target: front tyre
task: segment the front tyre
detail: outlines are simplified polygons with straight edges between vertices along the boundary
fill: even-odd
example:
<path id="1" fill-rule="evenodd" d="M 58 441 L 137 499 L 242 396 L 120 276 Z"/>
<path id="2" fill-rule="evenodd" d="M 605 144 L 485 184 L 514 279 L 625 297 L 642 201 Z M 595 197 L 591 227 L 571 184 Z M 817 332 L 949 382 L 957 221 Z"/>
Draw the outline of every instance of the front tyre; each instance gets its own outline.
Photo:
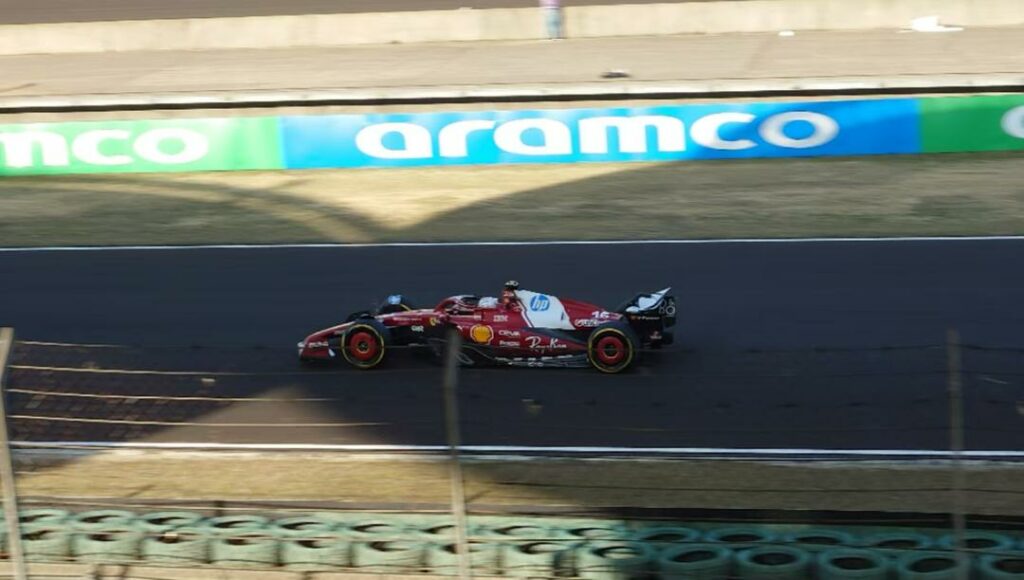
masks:
<path id="1" fill-rule="evenodd" d="M 354 367 L 361 369 L 370 369 L 376 367 L 383 361 L 387 348 L 387 341 L 388 332 L 386 327 L 375 319 L 361 322 L 357 322 L 346 331 L 342 339 L 342 353 L 345 360 Z"/>
<path id="2" fill-rule="evenodd" d="M 629 326 L 616 320 L 598 326 L 590 335 L 588 342 L 588 360 L 593 367 L 602 372 L 612 374 L 621 372 L 629 368 L 637 359 L 638 343 L 635 334 Z"/>

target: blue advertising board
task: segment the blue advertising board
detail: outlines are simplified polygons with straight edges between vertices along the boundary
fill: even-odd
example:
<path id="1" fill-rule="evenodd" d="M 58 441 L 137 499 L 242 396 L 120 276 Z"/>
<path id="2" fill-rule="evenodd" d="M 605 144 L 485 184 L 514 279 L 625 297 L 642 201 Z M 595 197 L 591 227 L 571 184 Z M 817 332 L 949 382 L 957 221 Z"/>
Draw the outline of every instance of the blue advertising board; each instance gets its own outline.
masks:
<path id="1" fill-rule="evenodd" d="M 281 135 L 286 169 L 533 163 L 656 161 L 703 159 L 833 156 L 916 153 L 920 151 L 919 105 L 916 99 L 865 100 L 676 105 L 672 106 L 358 115 L 293 116 L 281 117 Z"/>

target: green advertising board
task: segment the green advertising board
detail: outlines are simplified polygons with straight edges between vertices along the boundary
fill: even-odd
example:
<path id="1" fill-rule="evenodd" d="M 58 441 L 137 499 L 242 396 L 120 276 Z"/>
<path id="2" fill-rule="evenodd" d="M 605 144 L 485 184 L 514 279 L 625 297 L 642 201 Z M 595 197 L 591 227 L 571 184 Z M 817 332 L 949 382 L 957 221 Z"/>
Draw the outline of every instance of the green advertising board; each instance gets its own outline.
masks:
<path id="1" fill-rule="evenodd" d="M 0 176 L 87 173 L 153 172 L 173 172 L 219 170 L 276 169 L 282 167 L 278 122 L 276 117 L 259 118 L 185 119 L 143 121 L 111 121 L 0 125 Z"/>
<path id="2" fill-rule="evenodd" d="M 922 153 L 1024 150 L 1024 95 L 927 98 L 919 99 L 922 143 Z"/>

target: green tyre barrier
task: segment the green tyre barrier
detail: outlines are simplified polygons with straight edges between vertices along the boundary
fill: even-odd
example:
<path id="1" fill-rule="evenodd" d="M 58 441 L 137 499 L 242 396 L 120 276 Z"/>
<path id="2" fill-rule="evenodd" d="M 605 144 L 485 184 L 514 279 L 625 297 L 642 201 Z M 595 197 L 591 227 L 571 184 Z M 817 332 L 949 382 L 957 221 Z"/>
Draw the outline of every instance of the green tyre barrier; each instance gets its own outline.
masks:
<path id="1" fill-rule="evenodd" d="M 734 552 L 727 546 L 720 543 L 694 543 L 686 545 L 679 545 L 666 548 L 658 557 L 656 563 L 659 578 L 666 580 L 725 580 L 731 577 L 734 566 Z"/>
<path id="2" fill-rule="evenodd" d="M 1024 551 L 1018 551 L 999 554 L 982 555 L 977 566 L 979 580 L 1024 580 Z"/>
<path id="3" fill-rule="evenodd" d="M 637 542 L 623 541 L 595 541 L 579 548 L 576 566 L 576 577 L 588 580 L 621 580 L 648 575 L 653 568 L 654 550 L 651 546 Z"/>
<path id="4" fill-rule="evenodd" d="M 484 533 L 484 531 L 511 525 L 540 525 L 532 518 L 524 519 L 523 517 L 509 516 L 473 515 L 467 517 L 466 521 L 468 529 Z M 443 521 L 451 523 L 454 519 L 450 516 L 446 516 Z"/>
<path id="5" fill-rule="evenodd" d="M 472 575 L 494 576 L 499 574 L 501 570 L 501 544 L 475 541 L 468 543 L 469 553 L 469 563 Z M 459 568 L 459 558 L 456 543 L 452 542 L 437 544 L 428 544 L 425 554 L 425 566 L 431 573 L 442 575 L 457 575 Z"/>
<path id="6" fill-rule="evenodd" d="M 794 545 L 810 552 L 819 552 L 840 547 L 855 547 L 857 540 L 853 534 L 837 530 L 818 528 L 810 528 L 803 530 L 786 533 L 781 538 L 782 542 Z"/>
<path id="7" fill-rule="evenodd" d="M 93 522 L 88 529 L 80 529 L 72 532 L 71 551 L 76 560 L 80 562 L 97 563 L 108 563 L 112 564 L 137 562 L 140 558 L 140 544 L 144 534 L 135 527 L 108 524 L 103 528 L 97 528 Z"/>
<path id="8" fill-rule="evenodd" d="M 401 524 L 408 528 L 415 529 L 422 529 L 447 524 L 451 524 L 453 521 L 452 516 L 445 514 L 388 514 L 386 518 L 390 521 Z"/>
<path id="9" fill-rule="evenodd" d="M 353 543 L 352 564 L 361 571 L 395 573 L 419 572 L 423 567 L 426 544 L 422 542 L 403 540 L 372 540 Z"/>
<path id="10" fill-rule="evenodd" d="M 79 530 L 103 530 L 113 526 L 129 527 L 137 521 L 137 516 L 134 512 L 123 510 L 102 509 L 104 510 L 93 510 L 79 513 L 72 516 L 70 521 L 72 529 Z"/>
<path id="11" fill-rule="evenodd" d="M 1004 551 L 1013 549 L 1015 542 L 1013 538 L 999 533 L 976 530 L 966 530 L 963 537 L 964 546 L 967 550 L 976 553 L 990 551 Z M 951 550 L 956 548 L 956 536 L 953 534 L 948 534 L 939 538 L 936 543 L 936 547 Z"/>
<path id="12" fill-rule="evenodd" d="M 632 539 L 639 542 L 650 544 L 660 551 L 680 544 L 698 542 L 701 538 L 701 532 L 694 529 L 682 527 L 655 526 L 640 529 L 633 534 Z"/>
<path id="13" fill-rule="evenodd" d="M 196 513 L 184 511 L 166 511 L 162 512 L 153 512 L 142 515 L 135 523 L 142 531 L 150 534 L 154 533 L 158 533 L 181 528 L 194 528 L 200 526 L 203 517 Z"/>
<path id="14" fill-rule="evenodd" d="M 573 557 L 576 544 L 565 541 L 524 541 L 505 545 L 503 557 L 503 567 L 505 576 L 543 578 L 559 577 L 571 575 L 574 566 Z"/>
<path id="15" fill-rule="evenodd" d="M 969 571 L 962 568 L 970 565 L 959 563 L 955 553 L 935 551 L 907 552 L 899 557 L 896 563 L 896 576 L 898 580 L 955 580 L 968 577 Z"/>
<path id="16" fill-rule="evenodd" d="M 161 564 L 180 564 L 185 565 L 209 562 L 210 556 L 210 544 L 211 534 L 208 530 L 197 527 L 182 527 L 158 532 L 151 532 L 142 539 L 140 547 L 141 558 L 146 562 Z"/>
<path id="17" fill-rule="evenodd" d="M 411 540 L 416 534 L 415 530 L 410 530 L 405 524 L 393 520 L 381 519 L 369 519 L 353 522 L 346 530 L 346 534 L 355 541 L 362 542 Z"/>
<path id="18" fill-rule="evenodd" d="M 744 580 L 802 580 L 810 578 L 812 558 L 809 552 L 796 547 L 779 545 L 780 546 L 759 546 L 738 552 L 736 558 L 736 574 Z"/>
<path id="19" fill-rule="evenodd" d="M 514 540 L 533 541 L 550 540 L 569 537 L 564 529 L 575 527 L 604 526 L 610 524 L 606 521 L 545 517 L 511 516 L 476 516 L 471 519 L 471 529 L 481 537 L 501 539 L 510 538 Z"/>
<path id="20" fill-rule="evenodd" d="M 34 523 L 21 526 L 22 547 L 26 560 L 30 562 L 63 562 L 69 559 L 71 552 L 71 538 L 70 531 L 61 525 L 48 522 L 46 523 Z"/>
<path id="21" fill-rule="evenodd" d="M 919 551 L 930 549 L 934 543 L 931 537 L 924 534 L 908 531 L 888 532 L 871 535 L 864 538 L 858 543 L 860 547 L 876 550 L 892 557 L 899 557 L 908 552 Z"/>
<path id="22" fill-rule="evenodd" d="M 553 526 L 552 531 L 555 538 L 584 541 L 626 541 L 631 535 L 627 529 L 619 525 L 598 521 L 583 521 L 581 522 L 569 522 Z"/>
<path id="23" fill-rule="evenodd" d="M 334 571 L 351 566 L 351 546 L 349 540 L 337 532 L 323 531 L 309 531 L 309 537 L 289 537 L 281 540 L 281 562 L 286 569 L 300 571 Z"/>
<path id="24" fill-rule="evenodd" d="M 755 547 L 760 544 L 770 543 L 776 541 L 776 534 L 769 530 L 757 527 L 725 527 L 707 531 L 704 536 L 704 542 L 724 543 L 734 550 L 740 550 Z"/>
<path id="25" fill-rule="evenodd" d="M 883 554 L 876 551 L 856 548 L 833 548 L 819 553 L 816 560 L 819 580 L 885 580 L 890 577 L 893 566 L 890 560 Z"/>
<path id="26" fill-rule="evenodd" d="M 412 529 L 412 535 L 417 540 L 426 542 L 445 543 L 456 541 L 456 527 L 454 522 L 450 521 L 435 520 L 431 522 L 426 522 Z"/>
<path id="27" fill-rule="evenodd" d="M 474 530 L 472 537 L 490 541 L 507 542 L 511 543 L 538 542 L 549 540 L 556 537 L 548 527 L 525 522 L 505 522 L 500 524 L 480 527 Z"/>
<path id="28" fill-rule="evenodd" d="M 328 512 L 314 512 L 303 514 L 313 517 L 321 519 L 331 524 L 333 530 L 339 530 L 348 526 L 353 517 L 350 513 Z"/>
<path id="29" fill-rule="evenodd" d="M 230 534 L 221 534 L 212 539 L 210 547 L 210 560 L 214 565 L 230 568 L 263 568 L 275 566 L 278 562 L 278 553 L 279 547 L 277 538 L 263 530 L 251 529 L 253 530 L 239 530 Z"/>
<path id="30" fill-rule="evenodd" d="M 244 531 L 250 531 L 257 532 L 265 529 L 269 524 L 269 519 L 262 516 L 244 515 L 230 515 L 218 517 L 207 520 L 203 523 L 203 527 L 215 535 L 229 535 Z"/>
<path id="31" fill-rule="evenodd" d="M 40 509 L 23 510 L 19 512 L 19 522 L 22 524 L 61 524 L 67 521 L 71 516 L 70 511 L 59 509 L 50 509 L 44 508 Z"/>
<path id="32" fill-rule="evenodd" d="M 333 530 L 337 527 L 334 523 L 319 517 L 311 516 L 299 516 L 280 519 L 276 520 L 271 524 L 270 529 L 278 536 L 285 538 L 319 537 L 319 534 Z"/>

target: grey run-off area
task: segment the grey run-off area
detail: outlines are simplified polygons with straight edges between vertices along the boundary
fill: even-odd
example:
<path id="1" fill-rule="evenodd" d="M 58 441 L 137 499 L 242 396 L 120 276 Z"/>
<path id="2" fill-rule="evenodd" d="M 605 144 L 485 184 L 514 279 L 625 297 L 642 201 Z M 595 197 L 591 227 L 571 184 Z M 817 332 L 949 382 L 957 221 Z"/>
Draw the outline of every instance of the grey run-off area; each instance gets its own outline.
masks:
<path id="1" fill-rule="evenodd" d="M 257 107 L 289 103 L 344 103 L 368 113 L 388 102 L 403 110 L 421 110 L 424 99 L 470 98 L 491 103 L 444 105 L 449 109 L 574 107 L 568 103 L 493 103 L 493 99 L 512 94 L 538 99 L 566 93 L 581 101 L 628 95 L 632 101 L 652 95 L 751 94 L 768 91 L 952 87 L 1020 85 L 1024 61 L 1024 34 L 1019 27 L 968 29 L 955 34 L 900 34 L 891 30 L 868 31 L 802 32 L 793 37 L 779 37 L 775 33 L 572 39 L 561 42 L 490 42 L 240 50 L 127 52 L 90 54 L 5 56 L 0 61 L 6 75 L 0 86 L 0 109 L 11 111 L 65 109 L 86 106 L 118 109 L 126 104 L 155 111 L 114 111 L 105 118 L 232 114 L 226 110 L 158 110 L 169 104 L 200 107 L 218 103 Z M 3 122 L 53 121 L 52 113 L 4 116 Z M 629 78 L 602 79 L 609 70 L 627 71 Z M 700 55 L 657 59 L 651 55 Z M 85 70 L 103 74 L 81 74 Z"/>
<path id="2" fill-rule="evenodd" d="M 1 253 L 0 324 L 17 327 L 21 340 L 136 345 L 125 348 L 71 347 L 23 344 L 16 349 L 9 387 L 34 393 L 12 393 L 13 437 L 18 440 L 361 444 L 444 444 L 439 368 L 427 358 L 403 352 L 383 369 L 366 373 L 339 368 L 301 369 L 295 359 L 294 344 L 312 330 L 331 324 L 397 291 L 426 306 L 453 292 L 495 293 L 509 277 L 528 287 L 614 306 L 637 292 L 673 285 L 680 304 L 677 346 L 654 354 L 633 373 L 608 377 L 588 370 L 468 369 L 462 375 L 463 442 L 468 445 L 539 445 L 869 449 L 947 449 L 949 440 L 945 330 L 956 327 L 963 335 L 966 442 L 969 449 L 1019 449 L 1024 427 L 1018 401 L 1024 400 L 1020 300 L 1024 279 L 1018 267 L 1024 240 L 948 241 L 500 246 L 34 252 Z M 141 396 L 276 397 L 275 404 L 135 399 L 93 400 L 47 395 L 60 392 Z M 101 369 L 160 370 L 163 374 L 109 374 Z M 70 416 L 88 419 L 78 423 L 47 419 Z"/>

